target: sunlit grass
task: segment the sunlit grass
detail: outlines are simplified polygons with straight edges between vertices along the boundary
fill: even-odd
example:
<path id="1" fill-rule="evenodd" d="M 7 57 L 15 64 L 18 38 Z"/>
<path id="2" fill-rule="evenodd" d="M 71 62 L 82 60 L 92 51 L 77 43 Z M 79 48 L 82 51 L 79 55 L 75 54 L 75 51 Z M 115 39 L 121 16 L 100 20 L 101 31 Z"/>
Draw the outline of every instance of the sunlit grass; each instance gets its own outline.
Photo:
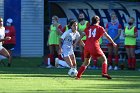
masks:
<path id="1" fill-rule="evenodd" d="M 75 79 L 68 76 L 67 73 L 68 69 L 59 69 L 53 68 L 49 69 L 45 68 L 40 68 L 36 65 L 40 63 L 37 61 L 41 59 L 33 59 L 35 60 L 27 59 L 18 59 L 18 61 L 16 60 L 11 68 L 1 66 L 0 69 L 0 93 L 140 93 L 140 72 L 138 71 L 130 71 L 126 70 L 120 71 L 122 70 L 116 71 L 109 71 L 109 73 L 112 77 L 114 79 L 110 80 L 105 79 L 107 78 L 102 78 L 101 75 L 101 70 L 97 70 L 93 71 L 94 70 L 87 70 L 81 79 L 82 80 L 75 80 Z M 32 62 L 30 63 L 29 63 L 29 67 L 27 62 Z"/>

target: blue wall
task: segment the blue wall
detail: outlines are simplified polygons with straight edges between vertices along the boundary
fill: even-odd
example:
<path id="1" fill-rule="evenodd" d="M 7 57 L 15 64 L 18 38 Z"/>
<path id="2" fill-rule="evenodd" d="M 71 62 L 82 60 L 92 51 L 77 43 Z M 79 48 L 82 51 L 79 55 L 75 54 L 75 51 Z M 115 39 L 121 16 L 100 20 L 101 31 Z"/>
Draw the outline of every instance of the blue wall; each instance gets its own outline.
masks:
<path id="1" fill-rule="evenodd" d="M 15 49 L 13 53 L 14 56 L 20 56 L 21 52 L 21 0 L 4 0 L 4 21 L 5 23 L 7 18 L 12 18 L 14 23 L 13 23 L 15 27 L 16 31 L 16 44 Z"/>

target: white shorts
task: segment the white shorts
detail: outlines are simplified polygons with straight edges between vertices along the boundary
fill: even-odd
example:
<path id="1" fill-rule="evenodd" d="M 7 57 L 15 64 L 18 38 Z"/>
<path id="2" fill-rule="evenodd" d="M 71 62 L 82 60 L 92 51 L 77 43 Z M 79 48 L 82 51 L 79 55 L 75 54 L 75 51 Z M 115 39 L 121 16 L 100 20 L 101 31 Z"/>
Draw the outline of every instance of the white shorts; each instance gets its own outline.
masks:
<path id="1" fill-rule="evenodd" d="M 62 47 L 62 51 L 63 51 L 61 55 L 63 57 L 61 58 L 66 57 L 67 57 L 73 54 L 74 54 L 73 47 L 71 46 L 63 45 Z"/>
<path id="2" fill-rule="evenodd" d="M 72 51 L 65 51 L 61 54 L 62 58 L 67 57 L 74 54 L 74 52 Z"/>

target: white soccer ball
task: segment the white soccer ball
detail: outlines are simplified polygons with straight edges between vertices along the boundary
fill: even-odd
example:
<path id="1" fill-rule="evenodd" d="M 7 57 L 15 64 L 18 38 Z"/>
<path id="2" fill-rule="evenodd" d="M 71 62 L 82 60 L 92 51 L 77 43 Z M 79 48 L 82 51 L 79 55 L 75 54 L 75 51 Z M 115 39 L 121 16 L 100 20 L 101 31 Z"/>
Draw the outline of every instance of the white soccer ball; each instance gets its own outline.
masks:
<path id="1" fill-rule="evenodd" d="M 72 68 L 68 71 L 68 75 L 72 77 L 78 76 L 77 75 L 78 71 L 74 68 Z"/>

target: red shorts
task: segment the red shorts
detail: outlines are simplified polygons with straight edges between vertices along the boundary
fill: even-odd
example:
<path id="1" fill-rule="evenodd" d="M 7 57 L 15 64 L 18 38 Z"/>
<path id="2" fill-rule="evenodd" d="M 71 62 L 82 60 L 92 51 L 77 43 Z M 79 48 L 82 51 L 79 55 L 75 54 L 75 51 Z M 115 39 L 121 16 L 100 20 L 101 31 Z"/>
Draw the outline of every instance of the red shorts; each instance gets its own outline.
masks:
<path id="1" fill-rule="evenodd" d="M 85 47 L 84 52 L 84 58 L 88 58 L 92 57 L 94 59 L 100 57 L 104 55 L 103 51 L 100 49 L 102 48 L 98 49 L 95 48 L 91 49 L 86 49 Z"/>
<path id="2" fill-rule="evenodd" d="M 125 48 L 135 48 L 137 46 L 135 45 L 125 45 Z"/>
<path id="3" fill-rule="evenodd" d="M 113 44 L 112 43 L 108 43 L 107 46 L 113 46 Z M 117 47 L 119 47 L 119 44 L 117 44 Z"/>

